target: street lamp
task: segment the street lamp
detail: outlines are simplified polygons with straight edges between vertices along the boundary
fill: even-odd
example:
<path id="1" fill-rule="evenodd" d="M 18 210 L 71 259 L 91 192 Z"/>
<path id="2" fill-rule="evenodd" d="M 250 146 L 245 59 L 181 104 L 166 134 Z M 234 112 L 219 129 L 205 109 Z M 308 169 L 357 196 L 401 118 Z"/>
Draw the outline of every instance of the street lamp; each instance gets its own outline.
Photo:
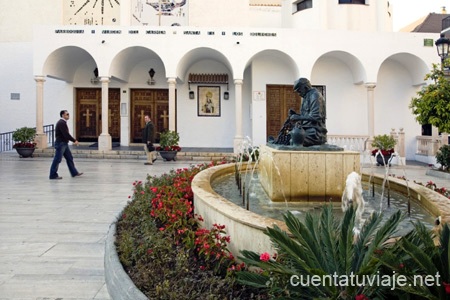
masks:
<path id="1" fill-rule="evenodd" d="M 445 60 L 448 56 L 449 55 L 450 39 L 446 38 L 444 33 L 440 33 L 440 38 L 435 42 L 435 46 L 436 44 L 438 54 L 441 58 L 441 69 L 444 70 Z"/>

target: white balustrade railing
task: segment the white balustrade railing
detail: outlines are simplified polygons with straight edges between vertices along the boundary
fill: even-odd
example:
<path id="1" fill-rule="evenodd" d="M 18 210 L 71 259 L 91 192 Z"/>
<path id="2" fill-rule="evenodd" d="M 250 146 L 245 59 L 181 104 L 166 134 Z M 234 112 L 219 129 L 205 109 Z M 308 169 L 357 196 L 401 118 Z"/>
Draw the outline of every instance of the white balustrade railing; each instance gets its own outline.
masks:
<path id="1" fill-rule="evenodd" d="M 369 137 L 370 136 L 360 135 L 327 135 L 327 143 L 329 144 L 338 146 L 344 148 L 344 150 L 357 151 L 361 153 L 363 153 L 366 149 L 366 143 Z"/>
<path id="2" fill-rule="evenodd" d="M 416 136 L 417 146 L 417 154 L 427 156 L 435 156 L 438 150 L 442 145 L 447 144 L 446 139 L 448 139 L 448 135 L 444 135 L 440 136 Z"/>

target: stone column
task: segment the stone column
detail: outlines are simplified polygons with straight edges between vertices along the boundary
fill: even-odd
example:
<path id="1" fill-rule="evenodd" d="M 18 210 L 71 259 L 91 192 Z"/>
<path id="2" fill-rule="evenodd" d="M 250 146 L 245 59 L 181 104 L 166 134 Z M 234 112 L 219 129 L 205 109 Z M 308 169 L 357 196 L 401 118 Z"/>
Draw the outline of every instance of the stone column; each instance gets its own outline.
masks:
<path id="1" fill-rule="evenodd" d="M 234 143 L 233 150 L 234 148 L 234 153 L 238 153 L 242 144 L 243 139 L 243 135 L 242 112 L 243 111 L 242 104 L 243 106 L 242 99 L 242 90 L 243 80 L 239 79 L 235 79 L 237 80 L 234 80 L 235 88 L 235 109 L 236 127 L 236 131 L 234 139 Z"/>
<path id="2" fill-rule="evenodd" d="M 441 133 L 441 141 L 442 145 L 447 145 L 449 144 L 448 140 L 449 134 L 447 133 Z"/>
<path id="3" fill-rule="evenodd" d="M 176 97 L 176 78 L 171 77 L 167 81 L 169 85 L 169 130 L 175 131 L 176 129 L 176 101 L 175 103 Z"/>
<path id="4" fill-rule="evenodd" d="M 368 132 L 369 140 L 368 138 L 366 149 L 372 149 L 371 145 L 374 137 L 375 136 L 374 131 L 375 133 L 374 126 L 374 90 L 377 84 L 373 83 L 367 83 L 365 84 L 367 91 L 367 101 L 368 105 L 367 109 L 368 117 Z"/>
<path id="5" fill-rule="evenodd" d="M 109 105 L 109 81 L 110 83 L 109 77 L 102 76 L 100 79 L 102 86 L 102 113 L 101 111 L 102 117 L 102 131 L 99 137 L 98 144 L 98 151 L 110 151 L 112 148 L 112 139 L 109 133 L 109 123 L 108 125 L 109 117 L 109 109 L 108 111 Z"/>
<path id="6" fill-rule="evenodd" d="M 45 76 L 35 76 L 34 80 L 36 81 L 36 134 L 35 141 L 38 149 L 43 149 L 47 148 L 47 138 L 43 128 L 43 118 L 44 120 L 43 112 L 44 88 Z"/>
<path id="7" fill-rule="evenodd" d="M 405 147 L 405 135 L 404 128 L 399 128 L 399 131 L 397 135 L 398 136 L 397 147 L 397 151 L 399 155 L 399 159 L 402 165 L 405 165 L 406 161 L 405 152 L 406 154 Z"/>

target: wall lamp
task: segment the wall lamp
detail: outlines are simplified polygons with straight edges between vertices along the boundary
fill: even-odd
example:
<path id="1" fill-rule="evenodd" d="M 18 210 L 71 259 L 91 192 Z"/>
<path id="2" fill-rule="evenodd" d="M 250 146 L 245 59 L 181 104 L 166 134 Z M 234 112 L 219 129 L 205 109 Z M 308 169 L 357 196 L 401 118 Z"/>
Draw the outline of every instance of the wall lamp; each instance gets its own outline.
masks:
<path id="1" fill-rule="evenodd" d="M 154 76 L 156 72 L 155 71 L 153 68 L 151 68 L 148 73 L 150 77 L 147 82 L 149 86 L 150 85 L 154 85 L 156 81 L 154 80 Z"/>
<path id="2" fill-rule="evenodd" d="M 195 95 L 194 91 L 189 91 L 189 99 L 195 99 Z"/>
<path id="3" fill-rule="evenodd" d="M 228 100 L 229 98 L 229 93 L 230 92 L 226 91 L 224 93 L 224 100 Z"/>
<path id="4" fill-rule="evenodd" d="M 91 84 L 95 84 L 94 85 L 98 84 L 100 80 L 99 79 L 98 74 L 99 76 L 98 68 L 95 68 L 93 72 L 94 74 L 94 78 L 91 78 Z"/>

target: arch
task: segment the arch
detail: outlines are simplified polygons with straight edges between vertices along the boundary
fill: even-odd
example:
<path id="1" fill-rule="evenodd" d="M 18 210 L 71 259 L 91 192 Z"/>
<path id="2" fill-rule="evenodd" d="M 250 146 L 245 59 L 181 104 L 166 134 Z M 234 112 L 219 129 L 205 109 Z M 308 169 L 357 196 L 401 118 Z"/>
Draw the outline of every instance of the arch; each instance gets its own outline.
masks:
<path id="1" fill-rule="evenodd" d="M 111 78 L 122 82 L 128 82 L 131 74 L 134 68 L 140 63 L 144 61 L 153 60 L 158 61 L 158 70 L 156 70 L 158 77 L 161 73 L 165 74 L 166 72 L 164 64 L 160 57 L 157 53 L 150 49 L 142 46 L 135 46 L 123 49 L 116 54 L 113 58 L 110 65 L 109 74 Z M 143 74 L 143 78 L 147 81 L 149 75 Z M 155 68 L 155 66 L 148 66 L 147 73 L 151 68 Z M 160 69 L 162 64 L 162 70 Z"/>
<path id="2" fill-rule="evenodd" d="M 96 63 L 93 57 L 89 52 L 84 49 L 80 47 L 74 46 L 66 46 L 57 49 L 50 53 L 46 59 L 43 65 L 42 75 L 59 80 L 62 80 L 69 83 L 72 83 L 76 72 L 79 67 L 87 63 L 92 62 L 93 67 L 92 70 L 95 70 Z"/>
<path id="3" fill-rule="evenodd" d="M 413 54 L 408 53 L 404 52 L 393 54 L 386 58 L 381 64 L 387 63 L 390 61 L 397 63 L 404 67 L 408 72 L 411 77 L 412 85 L 417 86 L 425 84 L 424 76 L 428 73 L 430 69 L 424 61 L 419 57 Z"/>
<path id="4" fill-rule="evenodd" d="M 249 58 L 246 64 L 244 69 L 246 70 L 247 68 L 251 67 L 253 61 L 254 61 L 260 57 L 271 56 L 279 60 L 284 63 L 288 68 L 292 68 L 293 75 L 293 79 L 292 82 L 290 81 L 289 83 L 293 83 L 293 80 L 294 80 L 298 77 L 299 71 L 298 66 L 295 60 L 288 54 L 284 52 L 277 49 L 266 49 L 256 53 Z"/>
<path id="5" fill-rule="evenodd" d="M 365 69 L 363 65 L 359 59 L 351 53 L 343 51 L 332 51 L 324 54 L 318 58 L 314 65 L 315 66 L 318 62 L 320 60 L 328 58 L 336 59 L 343 63 L 349 68 L 353 78 L 353 83 L 359 85 L 365 82 L 367 77 Z"/>
<path id="6" fill-rule="evenodd" d="M 228 69 L 231 73 L 233 78 L 233 69 L 230 62 L 226 56 L 222 53 L 214 49 L 207 47 L 198 47 L 200 48 L 195 48 L 185 53 L 179 61 L 177 68 L 176 74 L 178 79 L 182 82 L 184 82 L 184 79 L 187 78 L 187 73 L 190 67 L 200 61 L 205 60 L 210 60 L 218 62 L 224 64 Z"/>

